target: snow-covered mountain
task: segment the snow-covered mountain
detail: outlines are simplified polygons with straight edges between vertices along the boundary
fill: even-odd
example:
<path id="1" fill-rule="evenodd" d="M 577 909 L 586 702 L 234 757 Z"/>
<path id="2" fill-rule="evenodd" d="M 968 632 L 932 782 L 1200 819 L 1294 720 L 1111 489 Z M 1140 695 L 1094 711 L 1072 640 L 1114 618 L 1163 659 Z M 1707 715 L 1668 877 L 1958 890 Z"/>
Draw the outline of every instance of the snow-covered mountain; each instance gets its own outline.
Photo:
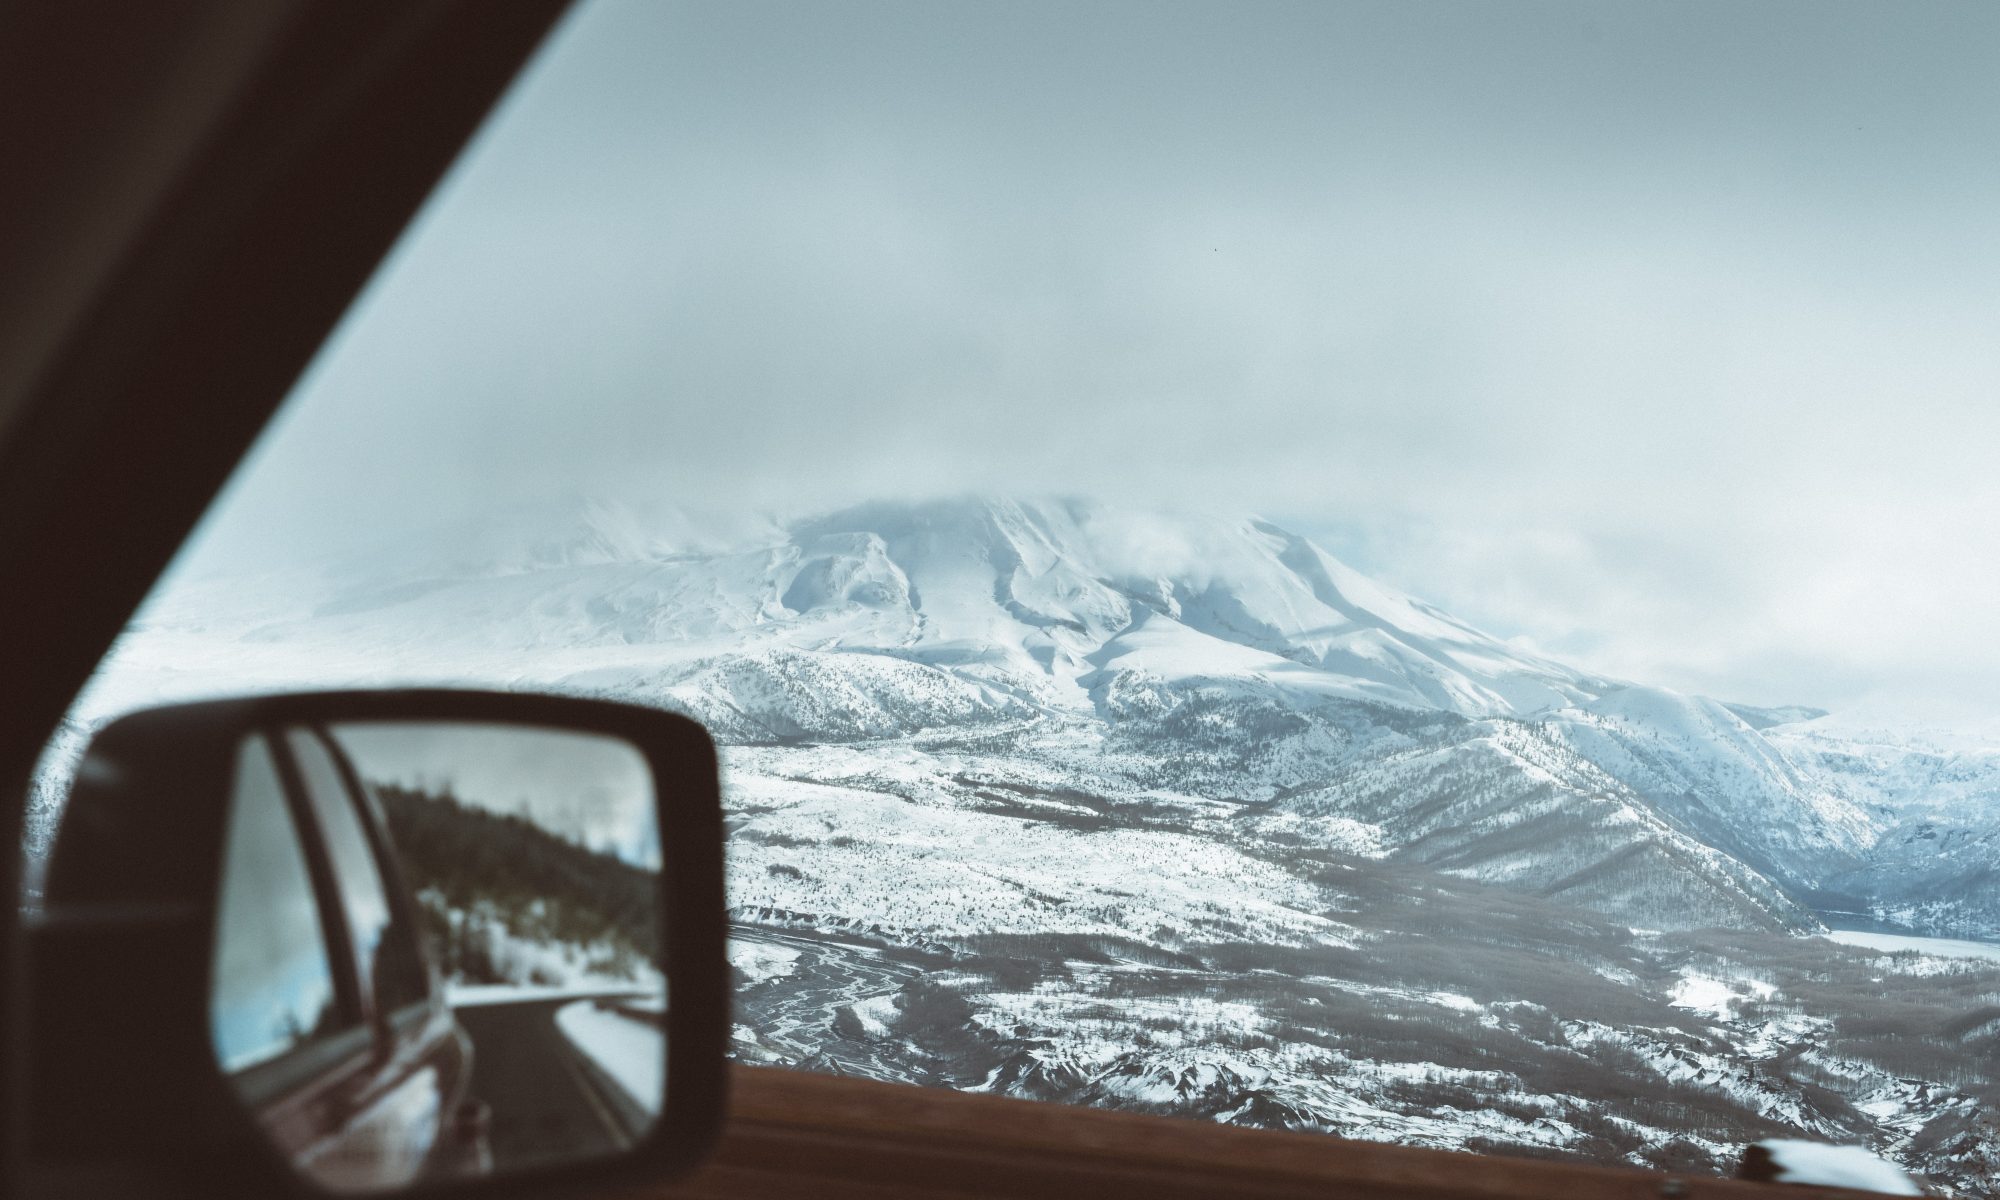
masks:
<path id="1" fill-rule="evenodd" d="M 1137 512 L 1078 500 L 959 499 L 869 504 L 800 520 L 741 523 L 725 536 L 592 500 L 516 514 L 276 578 L 215 580 L 172 589 L 149 607 L 92 698 L 99 710 L 192 691 L 311 682 L 465 681 L 557 687 L 669 705 L 701 717 L 723 740 L 742 744 L 853 741 L 947 729 L 1000 728 L 1021 745 L 1084 736 L 1142 784 L 1367 825 L 1386 852 L 1651 922 L 1806 928 L 1812 905 L 1839 907 L 1868 885 L 1873 847 L 1926 836 L 1900 827 L 1903 795 L 1932 793 L 1920 756 L 1866 758 L 1792 734 L 1815 710 L 1751 709 L 1599 676 L 1529 653 L 1363 575 L 1302 537 L 1261 519 Z M 1971 863 L 1936 882 L 1946 909 L 1979 880 Z M 1952 835 L 1978 853 L 1981 823 L 1954 812 Z"/>

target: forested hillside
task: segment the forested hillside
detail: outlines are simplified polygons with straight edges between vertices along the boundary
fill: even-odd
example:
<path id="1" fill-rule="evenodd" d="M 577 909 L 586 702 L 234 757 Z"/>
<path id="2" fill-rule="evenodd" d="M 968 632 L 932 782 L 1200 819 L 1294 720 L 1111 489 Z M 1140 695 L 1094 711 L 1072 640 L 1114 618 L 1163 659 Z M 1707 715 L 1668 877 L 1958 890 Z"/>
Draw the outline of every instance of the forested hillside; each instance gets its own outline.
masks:
<path id="1" fill-rule="evenodd" d="M 447 790 L 434 794 L 396 785 L 375 784 L 409 883 L 423 905 L 426 924 L 449 977 L 461 983 L 562 984 L 581 976 L 633 979 L 648 973 L 657 955 L 658 874 L 558 837 L 524 817 L 494 812 L 468 803 Z"/>

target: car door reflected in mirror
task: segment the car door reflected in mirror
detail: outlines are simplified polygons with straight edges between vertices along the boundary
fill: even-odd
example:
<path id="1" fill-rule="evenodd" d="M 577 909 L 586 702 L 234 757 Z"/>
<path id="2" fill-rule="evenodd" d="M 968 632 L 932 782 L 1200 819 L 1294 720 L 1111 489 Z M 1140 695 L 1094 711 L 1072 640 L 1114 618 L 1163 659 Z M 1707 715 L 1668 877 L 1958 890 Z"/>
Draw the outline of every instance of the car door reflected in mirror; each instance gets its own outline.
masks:
<path id="1" fill-rule="evenodd" d="M 210 1024 L 214 1053 L 232 1088 L 274 1147 L 306 1177 L 332 1191 L 355 1192 L 614 1155 L 636 1144 L 657 1120 L 664 1099 L 666 990 L 661 964 L 661 842 L 655 781 L 643 752 L 615 736 L 515 724 L 374 720 L 271 728 L 247 736 L 239 748 L 224 842 L 211 977 Z"/>

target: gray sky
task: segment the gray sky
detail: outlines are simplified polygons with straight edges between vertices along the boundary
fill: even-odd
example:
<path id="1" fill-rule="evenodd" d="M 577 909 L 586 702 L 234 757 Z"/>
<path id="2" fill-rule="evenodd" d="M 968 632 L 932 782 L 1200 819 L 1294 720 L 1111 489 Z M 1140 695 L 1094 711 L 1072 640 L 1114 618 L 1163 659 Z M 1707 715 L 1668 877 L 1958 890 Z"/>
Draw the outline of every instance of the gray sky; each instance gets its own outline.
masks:
<path id="1" fill-rule="evenodd" d="M 1258 511 L 1309 528 L 1364 568 L 1491 628 L 1593 668 L 1751 702 L 2000 705 L 2000 70 L 2000 7 L 1981 4 L 1267 4 L 671 3 L 586 0 L 492 123 L 274 428 L 209 531 L 213 560 L 241 565 L 351 545 L 423 521 L 573 490 L 728 511 L 981 489 Z"/>

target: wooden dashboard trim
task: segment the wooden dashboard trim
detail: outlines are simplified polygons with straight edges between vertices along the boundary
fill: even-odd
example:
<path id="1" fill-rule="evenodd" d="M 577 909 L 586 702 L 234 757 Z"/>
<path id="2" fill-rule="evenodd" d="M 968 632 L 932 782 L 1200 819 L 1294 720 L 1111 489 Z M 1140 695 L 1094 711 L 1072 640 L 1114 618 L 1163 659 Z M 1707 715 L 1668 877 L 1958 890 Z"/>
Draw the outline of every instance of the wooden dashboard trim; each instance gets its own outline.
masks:
<path id="1" fill-rule="evenodd" d="M 1304 1133 L 1255 1130 L 1182 1119 L 1075 1107 L 770 1068 L 732 1067 L 733 1097 L 723 1139 L 708 1164 L 679 1184 L 636 1189 L 630 1195 L 666 1200 L 715 1200 L 747 1196 L 848 1197 L 1142 1197 L 1146 1200 L 1222 1196 L 1326 1200 L 1756 1200 L 1861 1200 L 1874 1194 L 1831 1188 L 1788 1186 L 1412 1148 Z"/>

